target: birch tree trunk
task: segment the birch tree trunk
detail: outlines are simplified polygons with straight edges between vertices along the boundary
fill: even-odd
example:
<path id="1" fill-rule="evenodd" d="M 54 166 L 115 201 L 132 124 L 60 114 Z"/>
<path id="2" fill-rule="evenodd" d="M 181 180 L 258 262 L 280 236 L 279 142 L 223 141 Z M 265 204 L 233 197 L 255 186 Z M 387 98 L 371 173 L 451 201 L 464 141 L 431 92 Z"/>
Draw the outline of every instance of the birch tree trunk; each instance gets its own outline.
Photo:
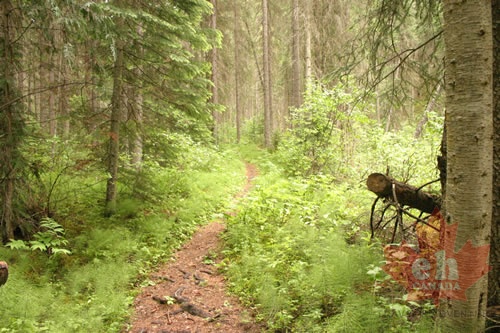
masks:
<path id="1" fill-rule="evenodd" d="M 488 292 L 489 306 L 500 306 L 500 1 L 496 0 L 492 1 L 493 29 L 493 48 L 494 52 L 493 69 L 493 76 L 494 80 L 493 85 L 494 115 L 493 119 L 494 129 L 494 166 L 493 197 L 493 213 L 491 241 L 490 262 L 492 269 L 489 274 L 489 283 Z"/>
<path id="2" fill-rule="evenodd" d="M 458 231 L 455 243 L 455 253 L 470 239 L 474 247 L 488 244 L 490 239 L 492 212 L 492 167 L 493 137 L 492 114 L 492 15 L 491 1 L 478 0 L 462 1 L 445 0 L 444 5 L 444 34 L 446 49 L 445 57 L 446 61 L 445 68 L 446 85 L 447 173 L 445 205 L 445 216 L 448 223 L 458 223 Z M 484 331 L 487 294 L 487 278 L 484 276 L 467 290 L 467 301 L 458 301 L 442 302 L 438 312 L 443 316 L 438 322 L 443 332 L 480 332 Z M 468 263 L 471 271 L 480 264 L 476 261 Z M 457 272 L 463 276 L 468 272 Z"/>

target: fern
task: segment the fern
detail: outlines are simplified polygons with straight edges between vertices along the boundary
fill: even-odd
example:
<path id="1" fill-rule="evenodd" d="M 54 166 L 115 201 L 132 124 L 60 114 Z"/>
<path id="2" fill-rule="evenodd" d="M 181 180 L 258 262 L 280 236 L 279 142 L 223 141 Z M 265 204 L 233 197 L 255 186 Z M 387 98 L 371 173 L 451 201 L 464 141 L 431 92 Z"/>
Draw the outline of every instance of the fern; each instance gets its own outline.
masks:
<path id="1" fill-rule="evenodd" d="M 62 254 L 67 255 L 71 254 L 71 251 L 65 248 L 68 244 L 68 241 L 65 237 L 65 229 L 58 223 L 50 218 L 44 218 L 40 223 L 40 231 L 39 231 L 33 235 L 33 240 L 29 241 L 17 240 L 12 240 L 5 245 L 11 249 L 24 250 L 29 250 L 34 252 L 39 251 L 48 254 L 49 256 Z"/>

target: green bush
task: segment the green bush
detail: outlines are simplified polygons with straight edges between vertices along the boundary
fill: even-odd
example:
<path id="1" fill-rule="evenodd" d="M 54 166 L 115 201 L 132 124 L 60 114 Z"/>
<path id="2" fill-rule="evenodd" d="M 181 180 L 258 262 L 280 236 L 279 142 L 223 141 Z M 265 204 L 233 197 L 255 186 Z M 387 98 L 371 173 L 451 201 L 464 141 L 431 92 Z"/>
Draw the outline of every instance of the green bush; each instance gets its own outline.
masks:
<path id="1" fill-rule="evenodd" d="M 427 115 L 429 119 L 422 136 L 418 139 L 414 138 L 415 126 L 402 124 L 401 130 L 394 132 L 385 132 L 381 125 L 372 120 L 374 106 L 356 100 L 359 93 L 356 89 L 340 83 L 332 89 L 328 89 L 319 84 L 313 85 L 302 106 L 291 111 L 290 121 L 291 125 L 281 138 L 275 158 L 282 167 L 286 176 L 308 176 L 322 174 L 329 175 L 339 181 L 352 183 L 365 180 L 369 173 L 390 171 L 390 175 L 401 181 L 408 181 L 417 185 L 426 183 L 437 178 L 436 157 L 440 147 L 443 122 L 443 117 L 431 112 Z M 432 190 L 439 191 L 437 183 Z"/>

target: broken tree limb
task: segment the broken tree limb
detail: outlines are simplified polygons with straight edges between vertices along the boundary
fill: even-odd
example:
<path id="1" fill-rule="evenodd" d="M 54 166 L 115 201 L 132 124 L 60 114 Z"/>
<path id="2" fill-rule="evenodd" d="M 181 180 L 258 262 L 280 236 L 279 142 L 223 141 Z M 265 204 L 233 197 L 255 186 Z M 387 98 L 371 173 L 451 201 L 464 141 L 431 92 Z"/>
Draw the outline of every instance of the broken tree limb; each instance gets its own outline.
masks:
<path id="1" fill-rule="evenodd" d="M 371 173 L 367 179 L 367 188 L 378 196 L 377 197 L 390 200 L 397 203 L 402 206 L 408 206 L 419 210 L 423 212 L 431 214 L 435 208 L 440 208 L 441 202 L 440 197 L 423 191 L 419 188 L 398 181 L 386 175 L 379 173 Z"/>
<path id="2" fill-rule="evenodd" d="M 171 304 L 171 299 L 175 300 L 175 303 L 179 304 L 181 310 L 186 312 L 192 315 L 213 320 L 220 316 L 218 315 L 212 316 L 201 308 L 196 305 L 192 303 L 186 298 L 182 297 L 182 293 L 185 287 L 181 287 L 175 291 L 174 295 L 169 298 L 160 296 L 152 295 L 152 299 L 161 304 Z"/>

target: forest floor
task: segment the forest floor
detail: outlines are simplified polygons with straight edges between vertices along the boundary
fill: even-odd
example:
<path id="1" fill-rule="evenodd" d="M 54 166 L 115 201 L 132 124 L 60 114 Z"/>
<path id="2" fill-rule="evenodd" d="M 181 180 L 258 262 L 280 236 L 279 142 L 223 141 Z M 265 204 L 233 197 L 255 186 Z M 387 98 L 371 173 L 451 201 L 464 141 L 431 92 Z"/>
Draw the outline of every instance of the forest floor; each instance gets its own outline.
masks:
<path id="1" fill-rule="evenodd" d="M 195 333 L 224 332 L 228 333 L 239 332 L 261 332 L 264 328 L 256 323 L 252 315 L 252 311 L 241 305 L 237 298 L 227 293 L 227 283 L 223 275 L 219 272 L 214 264 L 218 263 L 221 259 L 220 251 L 221 247 L 220 234 L 225 230 L 224 220 L 214 220 L 199 229 L 185 245 L 175 253 L 171 261 L 165 264 L 157 270 L 151 273 L 150 278 L 154 285 L 144 287 L 134 302 L 134 313 L 130 325 L 126 332 L 137 333 Z M 251 182 L 258 172 L 254 164 L 246 164 L 246 184 L 240 193 L 233 200 L 237 200 L 245 195 L 251 187 Z"/>

